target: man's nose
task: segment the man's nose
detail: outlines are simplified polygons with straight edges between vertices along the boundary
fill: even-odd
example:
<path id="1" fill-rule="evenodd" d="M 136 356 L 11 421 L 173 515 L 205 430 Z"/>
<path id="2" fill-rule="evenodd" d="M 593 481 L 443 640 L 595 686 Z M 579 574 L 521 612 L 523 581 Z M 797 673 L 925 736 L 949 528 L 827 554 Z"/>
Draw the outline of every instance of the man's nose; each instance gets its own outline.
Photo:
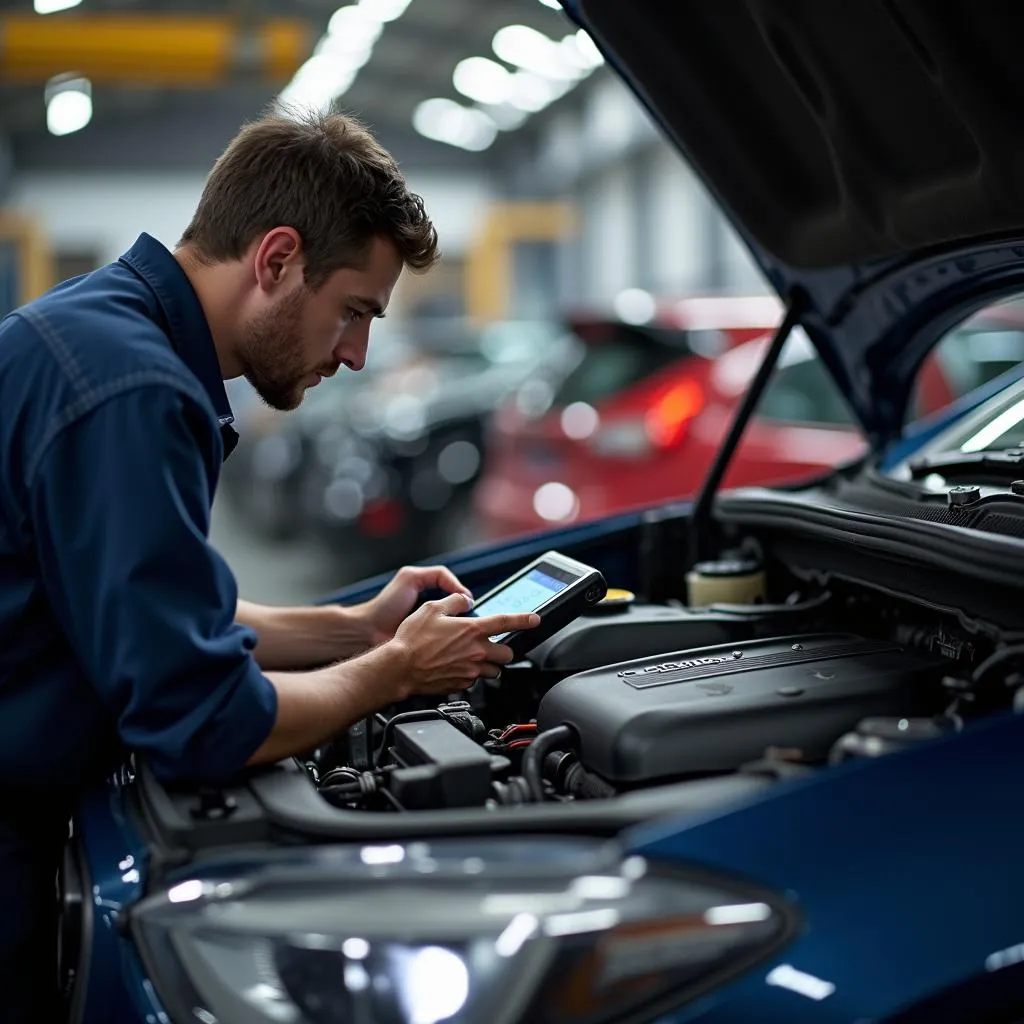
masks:
<path id="1" fill-rule="evenodd" d="M 369 324 L 359 326 L 359 330 L 348 331 L 343 336 L 335 350 L 334 355 L 337 362 L 346 366 L 352 371 L 359 371 L 365 366 L 369 334 Z"/>

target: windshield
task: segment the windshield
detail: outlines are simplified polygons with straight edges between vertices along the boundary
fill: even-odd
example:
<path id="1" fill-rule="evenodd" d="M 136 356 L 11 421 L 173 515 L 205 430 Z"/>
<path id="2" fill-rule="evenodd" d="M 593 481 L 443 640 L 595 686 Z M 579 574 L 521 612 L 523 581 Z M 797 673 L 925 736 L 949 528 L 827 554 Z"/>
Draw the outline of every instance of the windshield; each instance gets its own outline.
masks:
<path id="1" fill-rule="evenodd" d="M 641 327 L 611 321 L 572 324 L 573 332 L 585 348 L 585 356 L 555 389 L 554 404 L 564 407 L 580 402 L 593 406 L 641 381 L 684 356 L 692 354 L 686 330 L 647 326 Z"/>
<path id="2" fill-rule="evenodd" d="M 758 406 L 756 415 L 762 422 L 798 423 L 856 428 L 854 417 L 806 334 L 801 328 L 797 327 L 791 334 L 784 347 L 773 375 L 765 389 Z M 767 345 L 761 343 L 757 364 L 750 367 L 751 379 Z"/>
<path id="3" fill-rule="evenodd" d="M 1019 380 L 971 415 L 966 417 L 926 446 L 917 457 L 933 457 L 940 453 L 949 455 L 999 451 L 1024 446 L 1024 382 Z"/>
<path id="4" fill-rule="evenodd" d="M 893 466 L 888 473 L 896 479 L 912 481 L 926 492 L 942 491 L 955 484 L 994 484 L 1003 488 L 1009 483 L 1024 476 L 1020 449 L 1024 446 L 1024 379 L 1019 379 L 1022 365 L 1021 353 L 1004 348 L 1001 353 L 996 346 L 1013 344 L 1019 349 L 1023 347 L 1024 331 L 1005 331 L 995 343 L 990 336 L 984 353 L 991 358 L 978 361 L 983 365 L 979 384 L 998 384 L 997 377 L 1004 375 L 1007 383 L 990 398 L 964 413 L 906 458 Z M 973 337 L 982 339 L 986 333 L 978 330 Z"/>
<path id="5" fill-rule="evenodd" d="M 940 428 L 907 458 L 890 465 L 889 474 L 899 479 L 913 479 L 926 490 L 940 490 L 952 483 L 982 483 L 986 480 L 1003 479 L 1011 470 L 1008 462 L 984 458 L 985 454 L 1014 449 L 1024 443 L 1024 384 L 1018 381 L 1024 368 L 1024 300 L 1017 295 L 979 310 L 951 329 L 937 344 L 918 374 L 911 414 L 922 419 L 921 429 L 932 432 L 928 422 L 938 422 L 947 406 L 952 415 L 948 426 Z"/>

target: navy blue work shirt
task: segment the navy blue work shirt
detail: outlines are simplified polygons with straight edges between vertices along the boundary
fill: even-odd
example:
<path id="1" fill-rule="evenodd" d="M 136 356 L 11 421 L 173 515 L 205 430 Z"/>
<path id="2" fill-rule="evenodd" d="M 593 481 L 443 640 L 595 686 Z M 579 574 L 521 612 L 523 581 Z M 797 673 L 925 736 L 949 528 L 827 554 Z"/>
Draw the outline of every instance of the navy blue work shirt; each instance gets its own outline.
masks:
<path id="1" fill-rule="evenodd" d="M 180 265 L 163 245 L 144 233 L 119 261 L 59 286 L 0 321 L 0 820 L 6 794 L 60 791 L 65 797 L 115 768 L 126 749 L 142 753 L 159 777 L 215 782 L 240 770 L 268 735 L 276 716 L 276 693 L 253 659 L 255 633 L 234 623 L 238 591 L 231 571 L 208 541 L 212 503 L 226 444 L 236 437 L 212 337 L 197 296 Z"/>

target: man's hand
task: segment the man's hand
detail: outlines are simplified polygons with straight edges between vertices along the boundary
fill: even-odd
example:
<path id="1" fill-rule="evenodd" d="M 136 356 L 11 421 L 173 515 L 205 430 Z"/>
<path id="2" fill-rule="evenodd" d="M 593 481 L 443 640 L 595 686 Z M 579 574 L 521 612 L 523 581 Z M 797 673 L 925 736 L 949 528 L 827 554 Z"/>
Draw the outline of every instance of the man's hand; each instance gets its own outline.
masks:
<path id="1" fill-rule="evenodd" d="M 373 600 L 349 607 L 336 605 L 290 608 L 274 608 L 239 600 L 236 615 L 236 621 L 255 630 L 259 639 L 255 653 L 263 671 L 293 671 L 320 666 L 356 656 L 393 638 L 399 626 L 410 613 L 425 590 L 436 588 L 451 594 L 460 594 L 471 598 L 471 594 L 447 568 L 441 566 L 401 568 Z"/>
<path id="2" fill-rule="evenodd" d="M 401 667 L 394 699 L 401 700 L 414 695 L 441 694 L 467 688 L 478 678 L 493 678 L 515 657 L 509 646 L 489 640 L 490 636 L 537 627 L 541 617 L 535 613 L 500 614 L 480 617 L 466 617 L 465 613 L 472 608 L 472 600 L 457 592 L 441 600 L 427 602 L 402 622 L 389 646 L 401 652 Z"/>
<path id="3" fill-rule="evenodd" d="M 364 621 L 369 627 L 372 645 L 376 645 L 392 639 L 401 625 L 414 609 L 421 594 L 428 589 L 439 589 L 453 595 L 463 595 L 472 600 L 472 594 L 455 576 L 452 572 L 443 566 L 415 567 L 406 566 L 399 570 L 389 582 L 373 599 L 350 609 L 351 614 Z"/>
<path id="4" fill-rule="evenodd" d="M 248 762 L 261 765 L 310 749 L 381 707 L 418 695 L 439 695 L 465 689 L 480 677 L 494 678 L 514 656 L 509 646 L 491 641 L 489 636 L 536 627 L 541 619 L 536 613 L 502 614 L 483 617 L 465 616 L 472 606 L 471 599 L 458 592 L 438 601 L 427 602 L 401 622 L 394 637 L 362 655 L 318 671 L 306 673 L 274 673 L 267 676 L 277 692 L 277 717 L 272 732 Z M 425 570 L 411 570 L 415 575 Z"/>

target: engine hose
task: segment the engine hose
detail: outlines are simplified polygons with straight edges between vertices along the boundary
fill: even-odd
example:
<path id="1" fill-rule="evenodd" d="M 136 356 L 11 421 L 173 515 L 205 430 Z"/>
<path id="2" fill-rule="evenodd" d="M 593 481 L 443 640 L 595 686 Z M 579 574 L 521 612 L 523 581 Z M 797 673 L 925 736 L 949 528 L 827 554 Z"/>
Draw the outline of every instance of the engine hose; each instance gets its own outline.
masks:
<path id="1" fill-rule="evenodd" d="M 335 805 L 342 803 L 349 803 L 363 796 L 362 788 L 358 782 L 329 785 L 320 789 L 320 795 Z"/>
<path id="2" fill-rule="evenodd" d="M 380 784 L 377 778 L 370 772 L 362 772 L 356 778 L 346 782 L 330 784 L 321 788 L 319 793 L 329 799 L 333 797 L 338 798 L 345 802 L 375 794 L 380 789 Z"/>
<path id="3" fill-rule="evenodd" d="M 546 777 L 554 786 L 557 791 L 578 799 L 604 799 L 616 796 L 618 792 L 614 787 L 598 776 L 586 770 L 574 752 L 554 751 L 545 758 L 544 769 Z"/>
<path id="4" fill-rule="evenodd" d="M 576 740 L 575 730 L 566 725 L 561 725 L 538 734 L 523 754 L 522 767 L 522 774 L 528 785 L 532 799 L 537 802 L 544 802 L 543 774 L 542 770 L 544 760 L 547 754 L 563 745 L 575 746 Z"/>
<path id="5" fill-rule="evenodd" d="M 995 668 L 1001 666 L 1004 662 L 1011 661 L 1015 658 L 1024 659 L 1024 645 L 1012 645 L 999 648 L 975 668 L 971 679 L 976 683 L 980 683 Z"/>
<path id="6" fill-rule="evenodd" d="M 325 787 L 337 785 L 344 785 L 350 783 L 358 783 L 360 773 L 357 769 L 346 767 L 337 767 L 328 771 L 321 776 L 319 780 L 320 786 Z"/>
<path id="7" fill-rule="evenodd" d="M 617 795 L 617 790 L 612 786 L 599 777 L 589 772 L 578 763 L 571 766 L 566 773 L 566 788 L 568 793 L 578 799 L 607 799 Z"/>

